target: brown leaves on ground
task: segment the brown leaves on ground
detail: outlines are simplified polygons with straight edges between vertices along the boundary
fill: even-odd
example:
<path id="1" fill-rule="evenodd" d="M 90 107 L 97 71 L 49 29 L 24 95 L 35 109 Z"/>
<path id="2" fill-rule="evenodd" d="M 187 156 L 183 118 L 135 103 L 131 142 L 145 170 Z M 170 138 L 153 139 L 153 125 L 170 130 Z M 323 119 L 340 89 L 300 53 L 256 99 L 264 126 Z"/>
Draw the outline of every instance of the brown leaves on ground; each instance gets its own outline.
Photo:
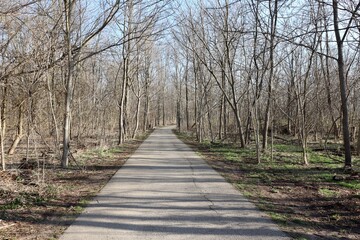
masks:
<path id="1" fill-rule="evenodd" d="M 191 141 L 186 142 L 199 151 L 207 162 L 230 182 L 234 184 L 251 200 L 263 211 L 267 212 L 280 225 L 284 232 L 297 239 L 360 239 L 360 190 L 343 187 L 335 181 L 323 181 L 319 179 L 314 180 L 312 176 L 315 175 L 327 174 L 333 170 L 319 167 L 315 165 L 311 166 L 294 166 L 294 169 L 282 171 L 265 166 L 259 167 L 256 166 L 256 158 L 249 162 L 246 160 L 238 162 L 226 160 L 223 155 L 209 149 Z M 354 172 L 343 177 L 339 180 L 357 180 L 358 173 Z M 266 179 L 270 176 L 272 176 L 271 180 Z"/>
<path id="2" fill-rule="evenodd" d="M 75 164 L 67 169 L 59 168 L 60 162 L 48 163 L 43 169 L 42 164 L 34 166 L 25 166 L 19 161 L 17 169 L 0 172 L 0 239 L 57 239 L 61 234 L 71 223 L 81 211 L 86 204 L 108 181 L 125 162 L 126 160 L 136 149 L 140 145 L 141 141 L 132 141 L 126 143 L 118 150 L 108 153 L 106 152 L 111 150 L 98 150 L 84 149 L 78 152 L 75 157 L 79 163 L 81 159 L 81 168 Z M 82 154 L 87 157 L 82 159 Z"/>

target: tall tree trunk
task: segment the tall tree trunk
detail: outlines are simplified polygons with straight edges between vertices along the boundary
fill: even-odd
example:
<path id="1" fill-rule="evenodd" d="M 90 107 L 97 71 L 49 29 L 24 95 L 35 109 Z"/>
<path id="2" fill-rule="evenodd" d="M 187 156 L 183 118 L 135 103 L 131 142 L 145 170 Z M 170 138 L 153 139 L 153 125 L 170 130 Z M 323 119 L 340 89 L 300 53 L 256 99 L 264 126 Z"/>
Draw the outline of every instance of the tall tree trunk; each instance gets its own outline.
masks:
<path id="1" fill-rule="evenodd" d="M 197 105 L 197 114 L 196 118 L 197 126 L 197 137 L 199 142 L 203 142 L 203 104 L 202 97 L 203 95 L 202 82 L 200 81 L 201 77 L 200 75 L 198 81 L 198 86 Z M 201 73 L 200 71 L 199 76 Z"/>
<path id="2" fill-rule="evenodd" d="M 222 93 L 221 99 L 222 98 L 221 102 L 222 106 L 222 116 L 220 116 L 223 120 L 223 138 L 226 139 L 227 137 L 227 111 L 226 98 L 225 93 Z M 222 88 L 225 92 L 227 87 L 226 84 L 226 80 L 225 69 L 224 67 L 226 66 L 223 66 L 224 69 L 222 70 L 221 77 L 221 82 Z"/>
<path id="3" fill-rule="evenodd" d="M 292 105 L 293 97 L 293 78 L 291 81 L 291 84 L 288 84 L 287 93 L 287 131 L 290 136 L 293 132 L 292 130 L 292 126 L 293 108 L 293 103 Z"/>
<path id="4" fill-rule="evenodd" d="M 262 90 L 262 81 L 260 81 L 260 71 L 258 61 L 257 51 L 258 41 L 258 37 L 259 31 L 258 33 L 259 21 L 259 2 L 255 0 L 255 3 L 253 2 L 254 7 L 255 11 L 255 16 L 256 20 L 255 23 L 255 27 L 253 47 L 253 62 L 256 70 L 255 73 L 255 87 L 253 91 L 253 101 L 251 109 L 251 115 L 253 119 L 252 121 L 253 123 L 255 141 L 257 162 L 259 164 L 261 163 L 260 134 L 260 125 L 258 105 L 258 101 L 260 97 Z"/>
<path id="5" fill-rule="evenodd" d="M 176 122 L 178 131 L 181 132 L 181 101 L 182 97 L 181 84 L 176 83 L 177 87 L 178 95 L 177 93 L 176 108 Z"/>
<path id="6" fill-rule="evenodd" d="M 157 97 L 157 109 L 156 122 L 156 126 L 160 126 L 161 112 L 161 102 L 160 93 Z"/>
<path id="7" fill-rule="evenodd" d="M 223 101 L 222 99 L 223 109 L 223 117 L 222 115 L 223 119 L 223 138 L 226 139 L 228 138 L 228 117 L 227 104 L 225 96 L 223 94 Z"/>
<path id="8" fill-rule="evenodd" d="M 135 125 L 132 135 L 133 140 L 136 136 L 137 132 L 139 128 L 139 118 L 140 114 L 141 102 L 141 97 L 139 97 L 141 96 L 137 97 L 136 111 L 135 116 Z"/>
<path id="9" fill-rule="evenodd" d="M 258 117 L 258 105 L 256 97 L 254 100 L 253 107 L 253 114 L 250 114 L 254 117 L 253 118 L 254 134 L 255 138 L 256 151 L 257 163 L 259 164 L 261 163 L 261 159 L 260 142 L 260 135 L 259 126 L 260 128 Z"/>
<path id="10" fill-rule="evenodd" d="M 141 90 L 139 75 L 140 61 L 140 51 L 139 46 L 137 43 L 136 50 L 136 77 L 137 91 L 136 93 L 134 88 L 133 91 L 136 97 L 136 105 L 135 122 L 135 126 L 133 130 L 132 137 L 133 140 L 136 136 L 139 126 L 140 117 L 141 99 L 142 95 Z"/>
<path id="11" fill-rule="evenodd" d="M 198 141 L 199 139 L 199 132 L 198 115 L 198 108 L 199 110 L 198 103 L 198 81 L 197 77 L 198 73 L 197 67 L 195 59 L 195 57 L 193 57 L 193 62 L 194 80 L 194 117 L 195 127 L 196 137 Z"/>
<path id="12" fill-rule="evenodd" d="M 271 5 L 272 1 L 269 1 L 270 21 L 270 51 L 269 55 L 270 67 L 269 79 L 268 88 L 268 95 L 265 114 L 265 121 L 264 121 L 262 145 L 264 152 L 267 148 L 268 136 L 268 131 L 269 127 L 271 110 L 272 106 L 272 90 L 273 86 L 274 68 L 274 62 L 275 42 L 275 38 L 277 22 L 278 0 L 274 0 L 274 7 L 273 11 Z"/>
<path id="13" fill-rule="evenodd" d="M 11 146 L 8 152 L 9 155 L 15 154 L 14 153 L 20 141 L 23 136 L 23 104 L 20 104 L 18 111 L 18 117 L 17 132 L 16 137 Z"/>
<path id="14" fill-rule="evenodd" d="M 4 149 L 4 140 L 2 134 L 0 134 L 0 143 L 1 159 L 1 164 L 3 172 L 5 170 L 6 170 L 5 154 Z M 2 129 L 1 126 L 2 127 L 0 123 L 0 129 L 1 131 Z"/>
<path id="15" fill-rule="evenodd" d="M 49 75 L 47 78 L 47 87 L 49 99 L 49 105 L 52 123 L 53 130 L 55 131 L 55 138 L 54 145 L 55 143 L 54 149 L 56 156 L 60 157 L 61 155 L 61 153 L 59 149 L 59 140 L 60 142 L 59 135 L 60 137 L 57 119 L 56 115 L 56 111 L 55 107 L 56 105 L 55 94 L 54 96 L 53 91 L 55 88 L 55 74 L 54 70 L 51 74 L 51 79 Z"/>
<path id="16" fill-rule="evenodd" d="M 343 137 L 345 153 L 345 159 L 344 164 L 345 168 L 352 168 L 351 149 L 350 136 L 349 127 L 348 106 L 347 106 L 346 81 L 344 61 L 343 54 L 343 43 L 345 35 L 341 40 L 340 34 L 338 14 L 338 0 L 333 0 L 333 16 L 335 35 L 336 39 L 338 56 L 337 60 L 338 70 L 338 75 L 340 87 L 341 99 L 342 121 L 343 133 Z"/>
<path id="17" fill-rule="evenodd" d="M 118 145 L 123 144 L 125 140 L 127 132 L 127 108 L 128 96 L 129 78 L 130 78 L 129 74 L 131 50 L 131 37 L 132 33 L 133 9 L 133 1 L 128 1 L 125 5 L 124 20 L 123 24 L 124 30 L 123 28 L 123 33 L 126 39 L 126 43 L 123 44 L 122 49 L 123 63 L 122 61 L 123 67 L 122 78 L 123 82 L 121 92 L 120 108 L 119 119 L 119 128 Z"/>
<path id="18" fill-rule="evenodd" d="M 149 103 L 149 74 L 147 69 L 145 84 L 144 97 L 145 101 L 144 104 L 143 121 L 143 132 L 146 132 L 148 125 L 148 121 Z"/>
<path id="19" fill-rule="evenodd" d="M 215 140 L 212 128 L 211 113 L 211 109 L 209 105 L 208 92 L 206 88 L 205 90 L 205 94 L 204 92 L 205 98 L 205 102 L 207 110 L 207 116 L 209 128 L 210 137 L 212 142 L 216 141 Z"/>
<path id="20" fill-rule="evenodd" d="M 73 90 L 74 60 L 72 52 L 71 34 L 72 14 L 73 5 L 75 4 L 75 0 L 64 0 L 65 14 L 65 41 L 67 54 L 66 79 L 65 105 L 65 109 L 63 131 L 63 152 L 61 164 L 64 168 L 68 167 L 69 162 L 68 158 L 70 150 L 70 138 L 71 116 L 71 105 L 73 94 Z"/>
<path id="21" fill-rule="evenodd" d="M 4 86 L 4 87 L 2 90 L 3 95 L 1 100 L 0 119 L 0 148 L 1 164 L 2 170 L 5 170 L 6 168 L 6 157 L 4 148 L 5 143 L 6 125 L 6 117 L 5 117 L 7 105 L 8 85 L 7 87 L 8 81 L 8 79 L 6 79 Z"/>
<path id="22" fill-rule="evenodd" d="M 166 124 L 166 119 L 165 104 L 165 87 L 164 85 L 163 87 L 162 102 L 162 126 L 165 126 Z M 163 84 L 165 85 L 165 83 Z"/>
<path id="23" fill-rule="evenodd" d="M 250 143 L 251 139 L 251 127 L 252 123 L 251 102 L 249 94 L 250 93 L 250 89 L 248 87 L 247 92 L 248 92 L 247 95 L 248 100 L 247 103 L 247 117 L 245 131 L 245 143 L 248 144 Z"/>
<path id="24" fill-rule="evenodd" d="M 235 107 L 236 106 L 234 110 L 236 123 L 237 125 L 239 138 L 240 140 L 240 146 L 241 148 L 245 148 L 245 146 L 246 146 L 243 132 L 242 127 L 241 119 L 240 114 L 236 103 Z"/>
<path id="25" fill-rule="evenodd" d="M 327 18 L 326 14 L 322 14 L 324 15 L 325 39 L 325 53 L 326 51 L 325 64 L 322 57 L 321 58 L 321 63 L 324 77 L 325 87 L 327 99 L 327 103 L 333 125 L 333 128 L 334 132 L 333 132 L 335 139 L 339 139 L 339 131 L 337 123 L 337 120 L 335 116 L 333 103 L 331 91 L 331 82 L 329 57 L 326 57 L 330 55 L 330 48 L 329 43 L 330 39 L 329 38 L 328 27 L 326 23 L 327 19 L 325 18 Z M 322 44 L 320 44 L 320 48 L 322 48 Z"/>
<path id="26" fill-rule="evenodd" d="M 223 101 L 222 103 L 223 98 L 221 95 L 220 99 L 219 110 L 218 122 L 219 120 L 218 131 L 218 139 L 221 140 L 222 138 L 223 121 Z"/>
<path id="27" fill-rule="evenodd" d="M 357 155 L 360 156 L 360 132 L 357 137 L 357 145 L 356 149 L 357 151 Z M 360 131 L 360 118 L 358 121 L 358 127 Z"/>
<path id="28" fill-rule="evenodd" d="M 127 64 L 127 59 L 125 56 L 123 60 L 123 65 L 122 86 L 120 103 L 119 110 L 119 128 L 118 145 L 120 145 L 124 143 L 125 139 L 125 130 L 126 132 L 125 126 L 125 122 L 126 100 L 127 88 L 128 84 L 127 82 L 128 78 L 127 73 L 128 73 Z"/>
<path id="29" fill-rule="evenodd" d="M 0 123 L 0 144 L 1 160 L 1 169 L 4 171 L 6 168 L 5 158 L 4 145 L 4 137 L 2 133 L 3 127 L 1 123 L 1 120 Z M 0 114 L 1 115 L 0 118 L 2 115 Z"/>
<path id="30" fill-rule="evenodd" d="M 185 110 L 186 128 L 188 132 L 190 130 L 189 113 L 189 92 L 188 73 L 189 69 L 188 65 L 189 63 L 189 59 L 186 59 L 185 76 Z"/>

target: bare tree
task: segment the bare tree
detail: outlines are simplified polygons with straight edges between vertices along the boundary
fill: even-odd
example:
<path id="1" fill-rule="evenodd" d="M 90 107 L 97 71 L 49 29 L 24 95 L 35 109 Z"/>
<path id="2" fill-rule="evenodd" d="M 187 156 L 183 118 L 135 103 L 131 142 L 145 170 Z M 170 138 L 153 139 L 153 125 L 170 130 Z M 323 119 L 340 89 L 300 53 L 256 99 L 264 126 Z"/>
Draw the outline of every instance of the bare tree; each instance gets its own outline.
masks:
<path id="1" fill-rule="evenodd" d="M 349 126 L 348 105 L 346 80 L 346 76 L 344 62 L 343 49 L 343 45 L 349 31 L 356 17 L 355 14 L 360 7 L 360 2 L 356 5 L 346 26 L 345 31 L 341 37 L 341 33 L 339 25 L 339 14 L 338 16 L 339 9 L 338 0 L 333 0 L 332 3 L 333 12 L 334 32 L 336 39 L 338 57 L 337 55 L 338 73 L 339 82 L 340 86 L 341 100 L 342 120 L 343 136 L 345 152 L 345 168 L 352 168 L 351 150 L 350 135 Z"/>
<path id="2" fill-rule="evenodd" d="M 66 77 L 66 85 L 65 108 L 63 131 L 63 143 L 62 166 L 67 167 L 69 163 L 70 140 L 71 118 L 72 105 L 74 86 L 73 82 L 74 80 L 74 75 L 75 67 L 81 56 L 81 50 L 109 24 L 112 20 L 118 11 L 120 7 L 120 0 L 117 0 L 107 9 L 105 18 L 101 21 L 102 17 L 97 18 L 90 31 L 83 35 L 81 40 L 77 43 L 72 42 L 72 36 L 74 33 L 74 22 L 73 20 L 75 12 L 74 11 L 77 1 L 78 0 L 64 0 L 63 4 L 64 10 L 64 40 L 66 49 L 65 54 L 67 56 Z M 98 22 L 102 22 L 99 25 Z M 76 47 L 74 50 L 74 45 Z"/>

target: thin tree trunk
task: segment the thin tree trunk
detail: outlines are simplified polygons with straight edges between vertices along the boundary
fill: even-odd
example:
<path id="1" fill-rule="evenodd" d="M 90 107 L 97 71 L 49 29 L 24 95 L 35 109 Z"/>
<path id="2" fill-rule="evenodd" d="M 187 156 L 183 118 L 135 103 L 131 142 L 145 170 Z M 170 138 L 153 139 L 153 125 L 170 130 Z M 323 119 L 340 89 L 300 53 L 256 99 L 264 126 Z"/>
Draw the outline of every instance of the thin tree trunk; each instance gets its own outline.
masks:
<path id="1" fill-rule="evenodd" d="M 270 63 L 270 67 L 268 91 L 268 95 L 266 107 L 265 118 L 263 130 L 263 141 L 262 146 L 264 152 L 267 148 L 268 136 L 268 131 L 270 119 L 271 110 L 272 104 L 271 105 L 272 99 L 272 94 L 274 71 L 274 62 L 275 42 L 275 38 L 277 22 L 278 0 L 274 0 L 274 8 L 273 12 L 271 9 L 271 5 L 272 1 L 269 1 L 269 6 L 271 21 L 271 25 L 270 48 L 269 59 Z"/>
<path id="2" fill-rule="evenodd" d="M 176 122 L 178 131 L 181 132 L 181 100 L 182 96 L 181 91 L 181 84 L 179 84 L 175 83 L 179 86 L 177 86 L 179 93 L 178 91 L 178 96 L 176 102 Z"/>
<path id="3" fill-rule="evenodd" d="M 222 119 L 223 111 L 223 101 L 222 103 L 223 98 L 221 95 L 220 99 L 219 110 L 219 115 L 218 120 L 219 118 L 218 122 L 219 120 L 218 130 L 219 128 L 218 132 L 219 130 L 218 135 L 218 139 L 221 140 L 222 138 L 222 131 L 223 125 L 222 127 L 223 120 L 222 122 L 223 118 Z"/>
<path id="4" fill-rule="evenodd" d="M 292 115 L 293 110 L 292 103 L 293 98 L 292 94 L 293 84 L 289 84 L 288 86 L 287 97 L 287 131 L 289 135 L 291 135 L 293 131 L 292 130 L 292 118 L 291 120 L 293 113 Z M 293 83 L 293 80 L 290 81 Z"/>
<path id="5" fill-rule="evenodd" d="M 150 75 L 150 62 L 148 58 L 146 58 L 145 61 L 145 67 L 146 65 L 145 73 L 145 77 L 144 96 L 144 101 L 143 120 L 143 132 L 147 132 L 146 131 L 148 127 L 148 122 L 149 104 L 149 93 Z"/>
<path id="6" fill-rule="evenodd" d="M 18 112 L 18 121 L 17 132 L 16 137 L 11 146 L 8 152 L 9 155 L 15 154 L 14 153 L 20 141 L 23 136 L 23 106 L 24 105 L 20 104 Z"/>
<path id="7" fill-rule="evenodd" d="M 198 87 L 197 70 L 195 58 L 194 56 L 193 62 L 194 68 L 193 66 L 194 72 L 194 88 L 195 86 L 194 93 L 194 119 L 195 123 L 196 137 L 198 141 L 199 139 L 199 131 L 198 117 Z"/>
<path id="8" fill-rule="evenodd" d="M 156 122 L 156 126 L 160 126 L 161 112 L 161 102 L 160 95 L 158 95 L 157 100 L 157 111 Z"/>
<path id="9" fill-rule="evenodd" d="M 271 153 L 271 160 L 273 163 L 274 159 L 274 118 L 273 109 L 272 107 L 271 120 L 271 137 L 270 135 L 271 141 L 271 145 L 270 149 Z"/>
<path id="10" fill-rule="evenodd" d="M 55 74 L 53 71 L 51 78 L 52 83 L 51 81 L 50 83 L 50 78 L 48 78 L 47 83 L 49 100 L 50 112 L 51 112 L 52 122 L 53 127 L 55 130 L 55 145 L 54 147 L 56 155 L 60 158 L 61 154 L 59 150 L 59 132 L 56 114 L 55 111 L 55 100 L 52 91 L 54 88 L 55 87 L 50 84 L 54 85 Z"/>
<path id="11" fill-rule="evenodd" d="M 135 116 L 135 127 L 133 131 L 132 138 L 134 139 L 136 136 L 139 126 L 139 119 L 141 104 L 141 98 L 140 95 L 137 99 L 137 106 Z"/>
<path id="12" fill-rule="evenodd" d="M 306 114 L 305 116 L 306 107 L 304 106 L 302 117 L 302 128 L 299 134 L 301 134 L 302 149 L 303 159 L 304 165 L 308 165 L 307 152 L 307 137 L 306 122 Z M 305 99 L 304 101 L 306 101 Z"/>
<path id="13" fill-rule="evenodd" d="M 207 110 L 207 116 L 209 128 L 210 137 L 212 142 L 214 142 L 215 141 L 213 132 L 212 128 L 211 113 L 211 109 L 209 105 L 208 94 L 206 88 L 205 90 L 205 102 Z"/>
<path id="14" fill-rule="evenodd" d="M 227 137 L 227 115 L 226 98 L 225 93 L 222 93 L 222 101 L 221 101 L 223 112 L 223 116 L 219 116 L 223 118 L 223 138 L 226 139 Z M 221 81 L 222 87 L 226 92 L 226 82 L 225 69 L 223 69 L 222 72 L 222 77 Z"/>
<path id="15" fill-rule="evenodd" d="M 0 132 L 1 130 L 0 137 L 0 144 L 1 158 L 1 162 L 2 170 L 4 171 L 6 168 L 5 159 L 4 144 L 4 137 L 2 133 L 2 125 L 0 122 Z"/>
<path id="16" fill-rule="evenodd" d="M 345 70 L 343 54 L 343 40 L 340 36 L 339 24 L 338 13 L 338 0 L 333 0 L 333 11 L 334 27 L 337 46 L 338 58 L 337 57 L 338 70 L 338 74 L 340 87 L 341 99 L 342 121 L 343 133 L 343 137 L 345 153 L 345 159 L 344 164 L 345 168 L 352 168 L 351 149 L 349 126 L 348 108 L 347 104 L 346 83 Z"/>
<path id="17" fill-rule="evenodd" d="M 248 109 L 247 113 L 248 111 L 247 117 L 245 131 L 245 143 L 248 144 L 250 143 L 251 137 L 251 120 L 252 116 L 251 115 L 250 104 L 248 104 Z"/>
<path id="18" fill-rule="evenodd" d="M 119 122 L 119 128 L 118 145 L 122 145 L 125 140 L 125 106 L 126 102 L 127 86 L 128 86 L 127 81 L 127 63 L 126 56 L 123 60 L 123 74 L 122 81 L 123 79 L 121 98 L 120 102 Z"/>
<path id="19" fill-rule="evenodd" d="M 6 160 L 4 147 L 5 143 L 6 124 L 6 117 L 5 119 L 6 109 L 7 91 L 7 85 L 8 81 L 6 80 L 4 89 L 3 90 L 3 95 L 1 104 L 0 115 L 0 145 L 1 165 L 3 172 L 6 168 Z"/>
<path id="20" fill-rule="evenodd" d="M 143 122 L 143 132 L 146 132 L 148 125 L 148 120 L 149 104 L 149 98 L 148 94 L 149 96 L 148 83 L 148 77 L 146 77 L 147 79 L 145 83 L 145 95 L 144 97 L 145 101 L 144 105 Z"/>
<path id="21" fill-rule="evenodd" d="M 1 158 L 1 162 L 2 170 L 4 171 L 6 168 L 5 159 L 4 144 L 4 140 L 3 129 L 4 129 L 2 121 L 0 120 L 0 144 Z M 0 119 L 2 119 L 3 116 L 2 109 L 0 111 Z"/>
<path id="22" fill-rule="evenodd" d="M 189 69 L 188 64 L 189 60 L 187 58 L 186 60 L 185 77 L 185 110 L 186 128 L 188 132 L 190 128 L 189 115 L 189 98 L 188 79 L 188 71 Z"/>
<path id="23" fill-rule="evenodd" d="M 357 141 L 357 146 L 356 149 L 357 147 L 356 151 L 357 149 L 357 154 L 359 157 L 360 153 L 360 134 L 358 134 Z M 360 119 L 358 125 L 359 131 L 360 129 Z"/>
<path id="24" fill-rule="evenodd" d="M 241 119 L 239 115 L 239 113 L 237 114 L 235 114 L 236 121 L 238 130 L 238 134 L 240 139 L 240 146 L 241 148 L 245 148 L 246 145 L 245 144 L 244 135 L 243 137 L 243 132 L 242 128 Z M 237 109 L 236 111 L 238 111 Z"/>
<path id="25" fill-rule="evenodd" d="M 271 96 L 272 95 L 271 93 L 272 89 L 271 84 L 269 81 L 268 96 L 265 113 L 265 118 L 263 130 L 262 136 L 263 134 L 262 143 L 262 148 L 264 152 L 267 148 L 268 142 L 268 132 L 269 128 L 270 114 Z"/>
<path id="26" fill-rule="evenodd" d="M 71 117 L 71 108 L 72 94 L 73 72 L 73 64 L 71 58 L 71 48 L 68 53 L 70 55 L 68 61 L 69 61 L 68 65 L 66 90 L 65 105 L 65 110 L 63 134 L 63 146 L 62 167 L 65 167 L 64 168 L 68 167 L 68 157 L 70 150 L 70 131 L 71 123 L 70 125 Z"/>
<path id="27" fill-rule="evenodd" d="M 325 67 L 322 58 L 321 59 L 321 63 L 323 71 L 324 77 L 326 94 L 327 98 L 327 103 L 333 125 L 334 135 L 335 139 L 339 139 L 339 132 L 333 107 L 332 95 L 331 93 L 330 68 L 329 57 L 325 57 Z M 329 36 L 327 29 L 327 24 L 325 24 L 325 41 L 326 55 L 328 56 L 330 55 Z M 326 22 L 326 16 L 324 13 L 324 22 Z M 320 44 L 320 48 L 322 48 L 322 44 Z"/>
<path id="28" fill-rule="evenodd" d="M 64 168 L 68 167 L 69 162 L 68 158 L 70 150 L 70 131 L 71 123 L 70 125 L 71 117 L 71 106 L 73 91 L 73 83 L 74 65 L 74 61 L 72 51 L 71 36 L 72 12 L 72 8 L 75 1 L 73 0 L 64 0 L 65 10 L 65 38 L 67 54 L 67 61 L 66 82 L 65 111 L 64 119 L 63 134 L 63 152 L 61 164 Z"/>
<path id="29" fill-rule="evenodd" d="M 254 98 L 251 111 L 252 109 L 253 113 L 251 115 L 253 119 L 254 132 L 255 138 L 256 151 L 257 163 L 260 164 L 261 162 L 260 140 L 260 124 L 259 115 L 258 104 L 258 100 L 260 97 L 262 85 L 261 83 L 259 84 L 260 71 L 259 66 L 257 60 L 257 55 L 258 37 L 259 15 L 259 3 L 260 2 L 256 1 L 255 10 L 255 19 L 256 17 L 255 25 L 255 29 L 253 47 L 253 60 L 256 71 L 255 72 L 255 83 Z"/>
<path id="30" fill-rule="evenodd" d="M 162 102 L 162 126 L 165 126 L 166 124 L 166 119 L 165 104 L 165 86 L 163 86 Z"/>
<path id="31" fill-rule="evenodd" d="M 136 97 L 137 102 L 136 104 L 135 123 L 135 127 L 134 127 L 132 135 L 132 139 L 134 139 L 136 136 L 137 132 L 139 128 L 140 114 L 141 102 L 141 98 L 142 96 L 140 82 L 139 78 L 139 74 L 140 60 L 139 45 L 137 45 L 136 48 L 136 79 L 137 89 L 138 87 L 137 93 L 133 90 Z"/>

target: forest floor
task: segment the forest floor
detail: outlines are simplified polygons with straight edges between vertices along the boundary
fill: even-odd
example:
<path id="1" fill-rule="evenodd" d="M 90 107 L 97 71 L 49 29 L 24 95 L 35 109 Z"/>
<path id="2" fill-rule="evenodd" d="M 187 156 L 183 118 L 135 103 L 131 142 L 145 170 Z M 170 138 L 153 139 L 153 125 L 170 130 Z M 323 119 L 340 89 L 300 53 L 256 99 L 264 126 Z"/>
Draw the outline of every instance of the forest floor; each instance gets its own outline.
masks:
<path id="1" fill-rule="evenodd" d="M 70 161 L 70 167 L 67 169 L 60 168 L 59 160 L 54 161 L 46 160 L 34 160 L 26 162 L 21 162 L 21 158 L 15 154 L 11 159 L 12 165 L 9 170 L 0 172 L 0 240 L 27 239 L 57 239 L 81 212 L 91 198 L 99 192 L 102 188 L 138 147 L 147 136 L 146 134 L 137 140 L 128 141 L 120 147 L 106 148 L 108 149 L 91 146 L 79 148 L 74 155 L 75 160 Z"/>
<path id="2" fill-rule="evenodd" d="M 273 220 L 279 224 L 283 231 L 295 239 L 301 240 L 326 239 L 360 239 L 360 162 L 358 158 L 354 160 L 354 169 L 349 172 L 344 172 L 341 153 L 338 149 L 338 145 L 328 145 L 327 152 L 315 144 L 307 151 L 310 163 L 307 167 L 301 163 L 301 148 L 293 144 L 276 142 L 273 147 L 273 161 L 268 154 L 263 154 L 261 164 L 257 164 L 255 148 L 250 147 L 242 150 L 234 144 L 214 143 L 207 142 L 200 144 L 188 135 L 177 133 L 178 137 L 192 147 L 216 170 L 234 185 L 260 209 L 268 214 Z"/>

